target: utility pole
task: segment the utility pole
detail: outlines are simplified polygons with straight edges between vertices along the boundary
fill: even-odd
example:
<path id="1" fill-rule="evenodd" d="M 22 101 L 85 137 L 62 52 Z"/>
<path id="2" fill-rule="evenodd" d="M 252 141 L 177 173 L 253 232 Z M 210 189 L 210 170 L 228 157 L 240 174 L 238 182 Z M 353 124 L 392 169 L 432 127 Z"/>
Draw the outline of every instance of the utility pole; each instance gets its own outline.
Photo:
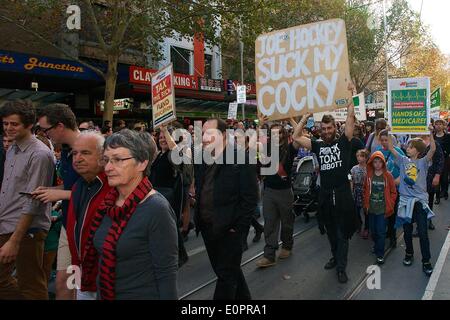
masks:
<path id="1" fill-rule="evenodd" d="M 240 18 L 239 25 L 239 39 L 240 55 L 240 59 L 241 77 L 241 81 L 240 85 L 244 85 L 244 79 L 243 62 L 243 58 L 244 44 L 242 40 L 242 21 Z M 242 112 L 243 122 L 245 119 L 245 104 L 242 104 Z"/>
<path id="2" fill-rule="evenodd" d="M 384 32 L 385 50 L 385 54 L 386 82 L 386 90 L 385 95 L 389 95 L 388 80 L 388 42 L 387 25 L 386 6 L 386 0 L 383 0 L 383 10 L 384 28 Z M 385 112 L 384 117 L 388 119 L 390 118 L 387 116 L 391 110 L 388 110 L 388 103 L 386 99 Z M 387 115 L 386 113 L 387 110 Z"/>
<path id="3" fill-rule="evenodd" d="M 385 65 L 386 71 L 386 90 L 387 92 L 388 80 L 388 45 L 387 26 L 386 5 L 386 0 L 383 0 L 383 9 L 384 27 L 384 35 L 385 47 L 385 51 L 386 67 Z"/>

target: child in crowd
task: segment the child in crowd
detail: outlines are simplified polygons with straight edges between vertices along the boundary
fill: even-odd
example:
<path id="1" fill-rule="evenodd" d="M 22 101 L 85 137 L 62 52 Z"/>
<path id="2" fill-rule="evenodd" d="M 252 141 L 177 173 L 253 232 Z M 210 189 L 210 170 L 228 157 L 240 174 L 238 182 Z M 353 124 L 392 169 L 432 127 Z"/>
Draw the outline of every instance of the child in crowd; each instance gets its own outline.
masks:
<path id="1" fill-rule="evenodd" d="M 427 223 L 428 219 L 435 216 L 428 205 L 427 178 L 428 169 L 431 164 L 436 148 L 435 141 L 433 135 L 433 126 L 429 127 L 431 133 L 430 140 L 430 148 L 425 157 L 419 159 L 419 155 L 425 151 L 426 146 L 422 139 L 416 138 L 409 141 L 407 149 L 407 153 L 408 157 L 399 155 L 393 146 L 391 135 L 389 141 L 389 149 L 395 157 L 396 161 L 400 168 L 400 181 L 399 190 L 400 196 L 396 226 L 403 225 L 404 233 L 404 239 L 406 247 L 406 254 L 403 263 L 406 266 L 412 266 L 414 252 L 412 239 L 413 223 L 417 224 L 420 242 L 422 257 L 422 268 L 424 273 L 428 276 L 432 275 L 433 268 L 430 259 L 431 257 Z"/>
<path id="2" fill-rule="evenodd" d="M 400 172 L 400 167 L 396 163 L 395 158 L 389 150 L 389 129 L 384 129 L 379 133 L 379 137 L 380 145 L 376 149 L 376 151 L 380 151 L 384 154 L 387 169 L 392 175 L 396 181 L 397 191 L 398 193 L 398 188 Z M 396 203 L 394 210 L 394 214 L 388 218 L 387 236 L 390 240 L 390 247 L 395 248 L 397 245 L 397 236 L 395 227 L 395 223 L 397 214 L 398 203 Z M 401 148 L 395 145 L 394 148 L 400 156 L 405 156 L 405 154 Z M 398 202 L 398 196 L 397 199 Z"/>
<path id="3" fill-rule="evenodd" d="M 351 170 L 352 182 L 352 189 L 356 207 L 356 211 L 360 222 L 362 227 L 364 227 L 361 235 L 363 239 L 368 239 L 368 232 L 369 228 L 367 216 L 362 212 L 363 206 L 363 191 L 364 183 L 366 178 L 366 174 L 367 162 L 369 154 L 367 150 L 363 149 L 357 151 L 356 156 L 359 165 L 355 165 Z M 361 231 L 361 226 L 358 230 Z M 363 215 L 363 217 L 360 216 Z"/>
<path id="4" fill-rule="evenodd" d="M 387 170 L 386 161 L 383 155 L 380 151 L 375 151 L 369 159 L 367 166 L 367 175 L 364 186 L 364 208 L 368 215 L 371 236 L 374 242 L 374 253 L 377 258 L 376 262 L 380 265 L 384 263 L 384 256 L 387 219 L 393 214 L 397 196 L 397 192 L 394 179 L 391 173 Z"/>

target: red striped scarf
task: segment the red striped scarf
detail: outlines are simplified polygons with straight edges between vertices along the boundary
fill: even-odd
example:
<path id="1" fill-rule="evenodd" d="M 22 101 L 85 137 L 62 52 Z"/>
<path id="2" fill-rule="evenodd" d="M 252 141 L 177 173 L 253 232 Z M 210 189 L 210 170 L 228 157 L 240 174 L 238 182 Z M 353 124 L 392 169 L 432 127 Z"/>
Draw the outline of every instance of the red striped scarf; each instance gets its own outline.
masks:
<path id="1" fill-rule="evenodd" d="M 137 206 L 147 195 L 153 188 L 148 178 L 146 176 L 125 201 L 121 207 L 114 205 L 119 194 L 115 187 L 107 194 L 104 200 L 98 209 L 92 221 L 86 246 L 86 255 L 82 263 L 82 282 L 86 287 L 93 284 L 89 284 L 89 279 L 96 279 L 93 273 L 96 275 L 98 269 L 99 275 L 99 286 L 100 298 L 104 300 L 115 300 L 115 281 L 116 275 L 115 271 L 116 263 L 116 248 L 118 240 L 126 227 Z M 102 252 L 102 258 L 99 265 L 99 255 L 93 244 L 93 239 L 97 230 L 101 224 L 105 215 L 109 216 L 112 220 L 112 224 L 103 243 Z"/>

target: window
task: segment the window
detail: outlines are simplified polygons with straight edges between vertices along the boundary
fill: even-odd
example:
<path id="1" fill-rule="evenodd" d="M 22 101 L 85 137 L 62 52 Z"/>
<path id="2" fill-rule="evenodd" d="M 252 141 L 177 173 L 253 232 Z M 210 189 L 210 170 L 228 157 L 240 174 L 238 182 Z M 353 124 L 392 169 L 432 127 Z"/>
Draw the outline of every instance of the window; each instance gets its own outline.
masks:
<path id="1" fill-rule="evenodd" d="M 170 53 L 171 61 L 173 64 L 173 68 L 175 73 L 190 74 L 190 70 L 191 52 L 190 50 L 185 49 L 172 46 L 170 50 Z"/>
<path id="2" fill-rule="evenodd" d="M 205 55 L 205 77 L 211 79 L 215 78 L 212 74 L 212 55 L 206 54 Z"/>

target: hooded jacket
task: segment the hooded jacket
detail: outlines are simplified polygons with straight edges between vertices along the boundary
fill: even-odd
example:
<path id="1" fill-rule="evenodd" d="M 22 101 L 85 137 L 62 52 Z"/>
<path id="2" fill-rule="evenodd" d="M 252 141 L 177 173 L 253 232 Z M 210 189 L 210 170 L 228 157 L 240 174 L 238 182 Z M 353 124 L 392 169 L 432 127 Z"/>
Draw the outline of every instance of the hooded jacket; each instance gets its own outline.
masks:
<path id="1" fill-rule="evenodd" d="M 391 173 L 387 169 L 386 165 L 386 161 L 382 152 L 377 151 L 372 154 L 367 164 L 367 174 L 366 179 L 364 185 L 364 195 L 363 204 L 365 209 L 369 210 L 372 181 L 374 174 L 373 162 L 375 158 L 380 158 L 383 162 L 383 174 L 385 186 L 384 193 L 385 202 L 386 208 L 385 213 L 385 217 L 391 216 L 394 212 L 395 205 L 397 196 L 397 191 L 394 179 Z"/>

